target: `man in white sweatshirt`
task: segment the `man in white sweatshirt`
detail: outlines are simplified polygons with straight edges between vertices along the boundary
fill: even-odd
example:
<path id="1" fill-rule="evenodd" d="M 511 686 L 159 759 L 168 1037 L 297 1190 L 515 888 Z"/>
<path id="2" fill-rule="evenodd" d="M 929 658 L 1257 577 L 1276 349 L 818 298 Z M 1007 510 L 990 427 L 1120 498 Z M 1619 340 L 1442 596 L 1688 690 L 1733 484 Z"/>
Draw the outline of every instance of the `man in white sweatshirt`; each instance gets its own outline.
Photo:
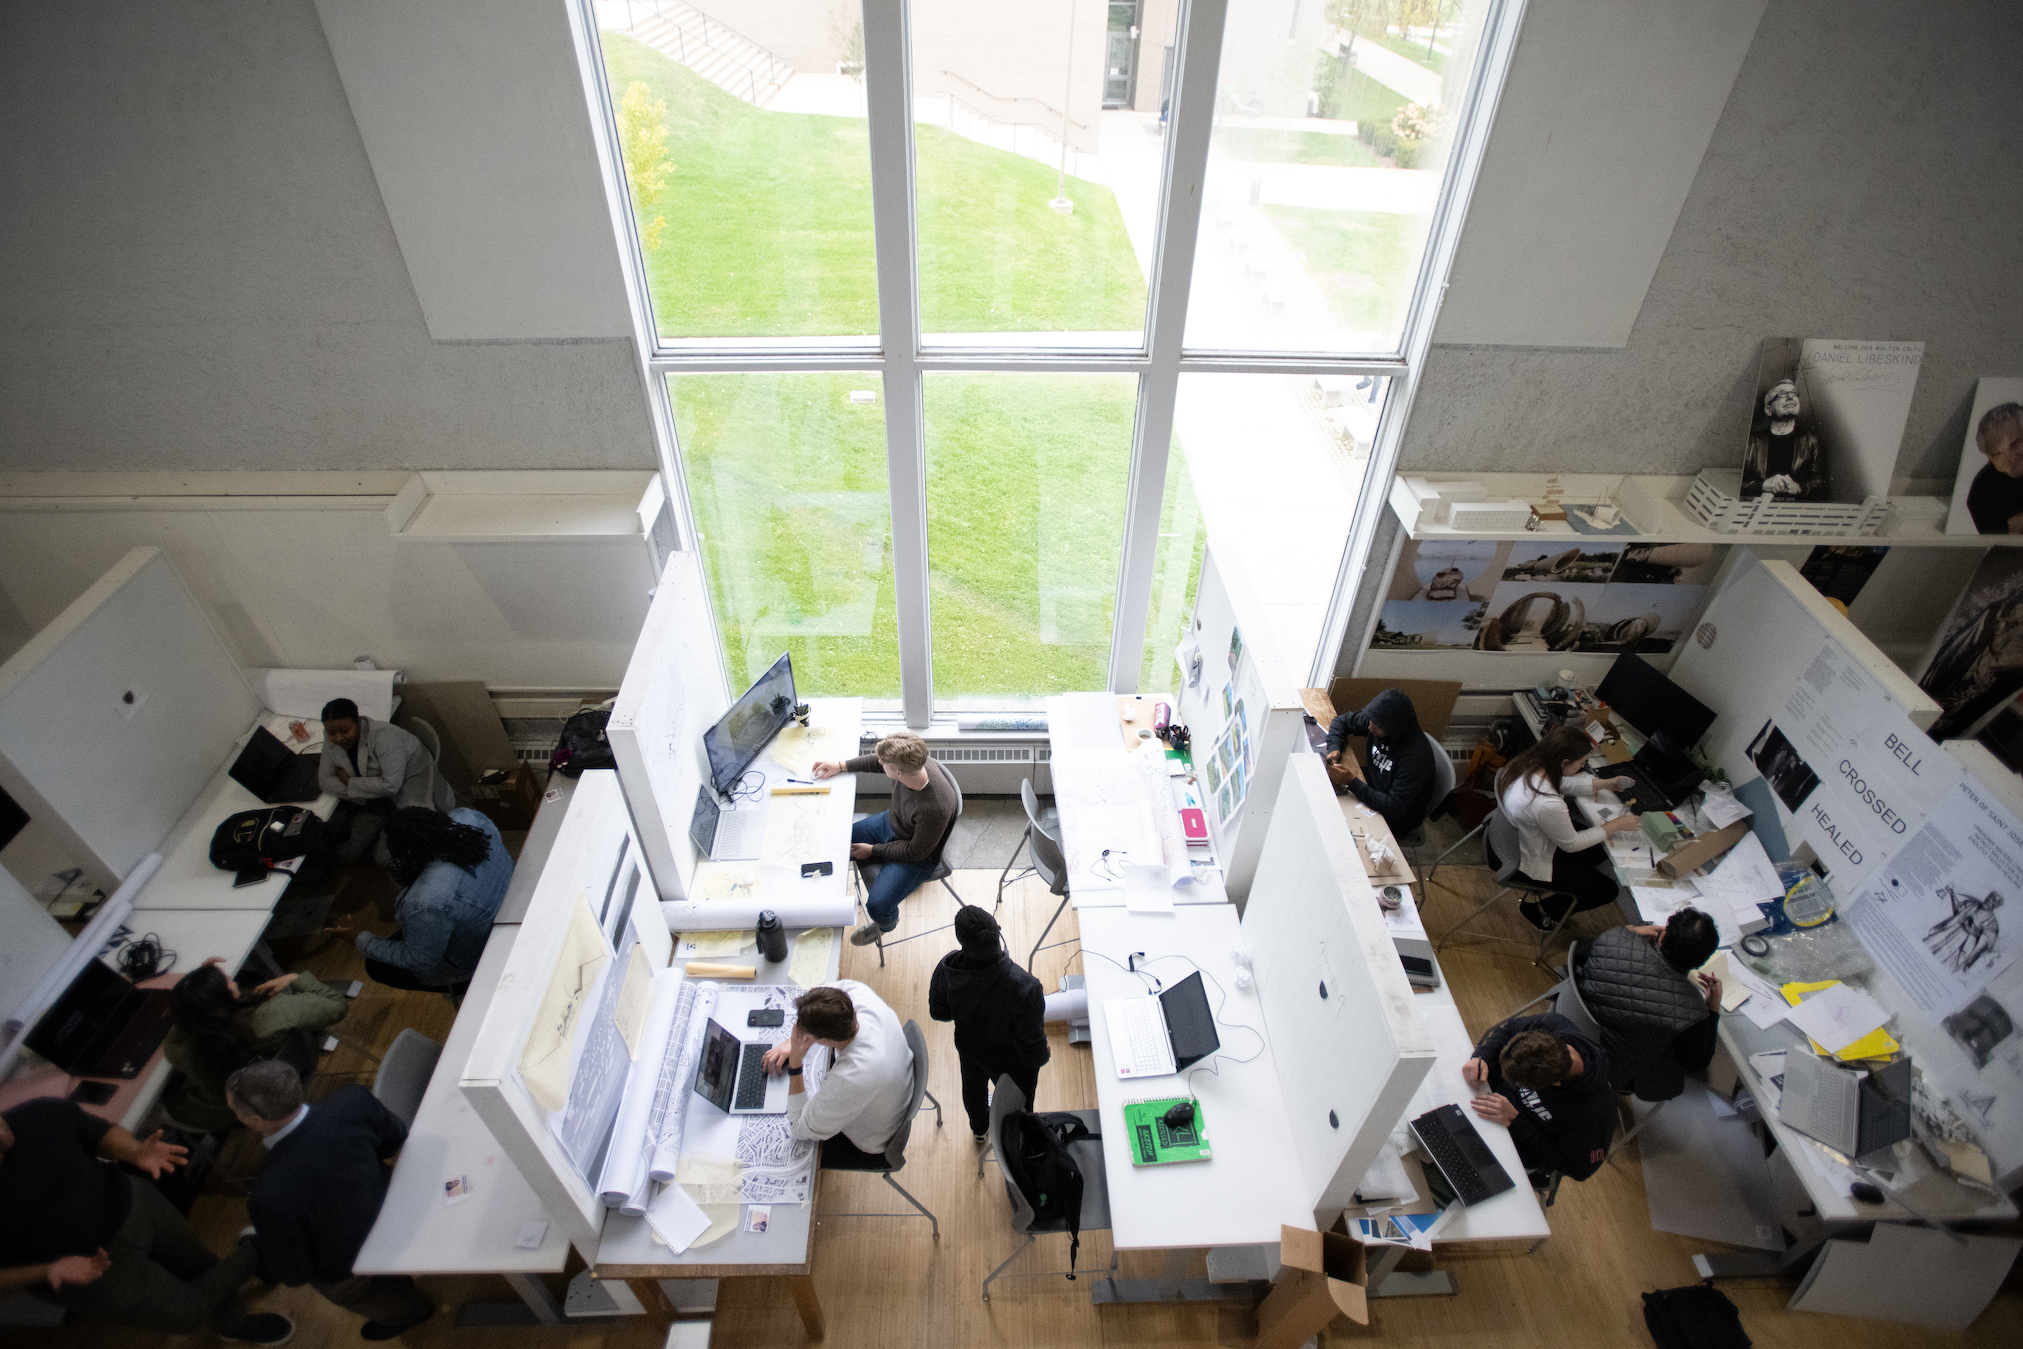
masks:
<path id="1" fill-rule="evenodd" d="M 809 989 L 796 1000 L 796 1022 L 788 1040 L 769 1051 L 764 1061 L 767 1073 L 786 1072 L 790 1078 L 788 1113 L 795 1139 L 822 1140 L 824 1161 L 830 1163 L 857 1162 L 882 1164 L 884 1152 L 904 1122 L 911 1103 L 912 1054 L 897 1016 L 866 984 L 840 979 L 836 984 Z M 817 1045 L 829 1048 L 832 1059 L 817 1092 L 803 1091 L 803 1060 Z"/>

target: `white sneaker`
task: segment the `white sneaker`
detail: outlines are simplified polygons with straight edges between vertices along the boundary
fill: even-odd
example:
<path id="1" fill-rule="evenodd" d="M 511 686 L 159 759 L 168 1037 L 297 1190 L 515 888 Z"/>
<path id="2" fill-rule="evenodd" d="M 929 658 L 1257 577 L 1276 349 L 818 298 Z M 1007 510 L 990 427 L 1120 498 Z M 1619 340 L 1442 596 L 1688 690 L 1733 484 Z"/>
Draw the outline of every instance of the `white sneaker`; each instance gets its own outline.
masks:
<path id="1" fill-rule="evenodd" d="M 849 939 L 852 944 L 860 947 L 875 943 L 883 934 L 878 924 L 874 922 L 868 922 L 852 931 Z"/>

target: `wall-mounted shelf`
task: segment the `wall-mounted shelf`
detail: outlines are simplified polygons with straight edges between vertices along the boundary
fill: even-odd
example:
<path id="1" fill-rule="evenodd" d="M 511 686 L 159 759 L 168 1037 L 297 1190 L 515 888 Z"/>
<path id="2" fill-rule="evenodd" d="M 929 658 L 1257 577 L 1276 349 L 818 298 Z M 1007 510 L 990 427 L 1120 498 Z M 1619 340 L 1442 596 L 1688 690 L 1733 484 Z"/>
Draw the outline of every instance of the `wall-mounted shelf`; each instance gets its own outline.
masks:
<path id="1" fill-rule="evenodd" d="M 546 538 L 640 537 L 651 532 L 663 500 L 657 476 L 653 472 L 612 470 L 553 472 L 427 472 L 412 474 L 385 512 L 390 532 L 398 537 L 436 542 L 517 542 Z"/>

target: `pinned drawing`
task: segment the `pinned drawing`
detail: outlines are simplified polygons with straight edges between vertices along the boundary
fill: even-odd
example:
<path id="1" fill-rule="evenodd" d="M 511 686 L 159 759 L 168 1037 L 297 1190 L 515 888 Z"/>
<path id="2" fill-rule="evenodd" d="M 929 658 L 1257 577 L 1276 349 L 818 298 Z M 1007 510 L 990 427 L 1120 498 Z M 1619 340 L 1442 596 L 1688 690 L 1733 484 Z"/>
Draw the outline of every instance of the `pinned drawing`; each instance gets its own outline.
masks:
<path id="1" fill-rule="evenodd" d="M 653 994 L 653 973 L 642 946 L 634 941 L 630 949 L 623 983 L 618 995 L 614 1018 L 617 1029 L 623 1040 L 629 1058 L 636 1058 Z"/>
<path id="2" fill-rule="evenodd" d="M 571 1055 L 579 1020 L 611 953 L 583 892 L 578 894 L 561 940 L 561 950 L 523 1051 L 519 1067 L 521 1081 L 542 1110 L 551 1113 L 561 1109 L 568 1098 L 571 1076 Z"/>
<path id="3" fill-rule="evenodd" d="M 1995 911 L 2004 904 L 2002 894 L 1991 890 L 1979 897 L 1962 893 L 1949 884 L 1938 888 L 1936 895 L 1950 905 L 1952 913 L 1926 931 L 1924 942 L 1933 955 L 1955 974 L 1966 974 L 1984 959 L 1993 967 L 2000 930 Z"/>

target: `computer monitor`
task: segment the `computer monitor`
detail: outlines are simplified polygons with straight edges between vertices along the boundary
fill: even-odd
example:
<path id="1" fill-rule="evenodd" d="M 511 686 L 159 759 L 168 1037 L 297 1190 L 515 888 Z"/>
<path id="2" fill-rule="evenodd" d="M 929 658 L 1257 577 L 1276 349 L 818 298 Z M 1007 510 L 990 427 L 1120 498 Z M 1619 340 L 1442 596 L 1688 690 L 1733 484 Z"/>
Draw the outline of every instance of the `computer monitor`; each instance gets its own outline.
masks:
<path id="1" fill-rule="evenodd" d="M 709 761 L 712 785 L 718 793 L 725 793 L 770 741 L 792 718 L 796 697 L 790 654 L 785 652 L 768 671 L 756 681 L 704 735 L 704 746 Z"/>
<path id="2" fill-rule="evenodd" d="M 1677 746 L 1687 750 L 1697 744 L 1715 719 L 1716 713 L 1688 694 L 1634 653 L 1621 653 L 1595 691 L 1595 696 L 1646 736 L 1663 730 Z"/>

